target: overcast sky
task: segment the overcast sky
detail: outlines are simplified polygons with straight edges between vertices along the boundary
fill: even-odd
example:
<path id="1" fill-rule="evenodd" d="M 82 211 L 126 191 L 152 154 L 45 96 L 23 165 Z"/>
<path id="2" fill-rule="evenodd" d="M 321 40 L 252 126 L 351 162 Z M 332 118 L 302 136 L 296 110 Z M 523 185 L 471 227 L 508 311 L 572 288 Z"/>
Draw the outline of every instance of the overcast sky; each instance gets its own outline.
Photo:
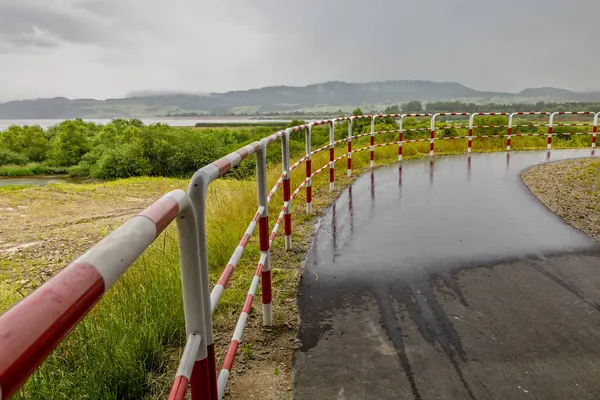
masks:
<path id="1" fill-rule="evenodd" d="M 195 92 L 224 91 L 274 85 L 301 85 L 332 80 L 361 81 L 409 79 L 456 81 L 481 90 L 518 91 L 526 87 L 552 86 L 578 90 L 600 89 L 599 58 L 600 1 L 596 0 L 410 0 L 101 0 L 0 0 L 0 101 L 53 96 L 106 98 L 123 96 L 134 90 L 171 90 Z"/>

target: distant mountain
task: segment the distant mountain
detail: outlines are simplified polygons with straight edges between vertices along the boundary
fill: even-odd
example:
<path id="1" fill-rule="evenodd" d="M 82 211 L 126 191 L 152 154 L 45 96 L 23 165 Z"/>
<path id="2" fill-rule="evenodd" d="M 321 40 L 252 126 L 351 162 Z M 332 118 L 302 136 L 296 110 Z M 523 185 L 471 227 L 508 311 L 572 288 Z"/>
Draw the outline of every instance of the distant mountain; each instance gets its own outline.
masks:
<path id="1" fill-rule="evenodd" d="M 183 94 L 187 94 L 199 96 L 204 96 L 209 95 L 209 93 L 195 92 L 184 92 L 172 90 L 143 90 L 139 91 L 131 91 L 125 96 L 126 98 L 139 97 L 163 96 Z"/>
<path id="2" fill-rule="evenodd" d="M 196 94 L 162 91 L 151 91 L 133 92 L 127 97 L 107 100 L 54 98 L 29 100 L 0 103 L 0 118 L 6 119 L 51 118 L 107 118 L 137 116 L 194 115 L 216 115 L 309 112 L 335 112 L 340 109 L 347 111 L 359 105 L 366 110 L 377 110 L 389 105 L 415 100 L 426 102 L 457 100 L 476 103 L 496 102 L 501 103 L 516 103 L 546 101 L 586 101 L 593 102 L 600 101 L 600 92 L 578 93 L 563 89 L 549 88 L 526 89 L 517 94 L 509 93 L 479 91 L 454 82 L 408 81 L 390 81 L 363 83 L 350 83 L 333 81 L 300 87 L 280 86 L 222 93 Z"/>
<path id="3" fill-rule="evenodd" d="M 550 101 L 577 101 L 596 102 L 600 101 L 600 92 L 573 92 L 568 90 L 549 87 L 544 87 L 542 88 L 535 88 L 525 89 L 517 94 L 522 97 Z"/>

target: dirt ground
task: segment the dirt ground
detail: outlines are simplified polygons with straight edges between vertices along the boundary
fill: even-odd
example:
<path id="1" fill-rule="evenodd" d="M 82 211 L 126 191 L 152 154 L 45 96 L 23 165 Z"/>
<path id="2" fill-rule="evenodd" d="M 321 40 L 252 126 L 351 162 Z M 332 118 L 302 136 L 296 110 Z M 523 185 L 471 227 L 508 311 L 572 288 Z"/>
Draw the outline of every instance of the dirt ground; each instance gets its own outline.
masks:
<path id="1" fill-rule="evenodd" d="M 524 172 L 522 176 L 524 181 L 531 190 L 545 205 L 571 225 L 596 239 L 600 241 L 600 160 L 593 158 L 560 161 L 539 165 Z"/>
<path id="2" fill-rule="evenodd" d="M 186 187 L 186 181 L 174 179 L 149 178 L 94 184 L 58 184 L 41 187 L 15 188 L 7 188 L 0 190 L 0 271 L 0 289 L 26 292 L 42 283 L 109 232 L 140 211 L 167 191 Z"/>

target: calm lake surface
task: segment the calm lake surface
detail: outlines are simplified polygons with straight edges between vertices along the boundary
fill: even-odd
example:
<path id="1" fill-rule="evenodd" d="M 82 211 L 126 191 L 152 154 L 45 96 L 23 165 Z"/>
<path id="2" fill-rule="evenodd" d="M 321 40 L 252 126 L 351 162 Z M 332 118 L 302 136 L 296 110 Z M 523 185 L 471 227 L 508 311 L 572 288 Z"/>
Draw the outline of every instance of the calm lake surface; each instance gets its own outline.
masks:
<path id="1" fill-rule="evenodd" d="M 197 123 L 210 124 L 223 124 L 227 123 L 238 124 L 255 124 L 281 122 L 289 122 L 289 120 L 281 119 L 263 119 L 241 118 L 229 118 L 225 117 L 221 118 L 193 117 L 182 117 L 178 118 L 172 117 L 149 117 L 145 118 L 138 118 L 146 124 L 163 123 L 173 126 L 193 126 Z M 0 131 L 4 130 L 12 125 L 38 125 L 45 128 L 58 124 L 65 119 L 0 119 Z M 83 120 L 101 124 L 109 123 L 112 119 L 89 119 L 83 118 Z"/>
<path id="2" fill-rule="evenodd" d="M 13 178 L 9 177 L 3 178 L 5 177 L 0 178 L 0 187 L 16 185 L 17 186 L 39 186 L 53 183 L 57 183 L 69 181 L 69 178 L 54 177 L 36 176 L 31 177 L 17 177 Z"/>

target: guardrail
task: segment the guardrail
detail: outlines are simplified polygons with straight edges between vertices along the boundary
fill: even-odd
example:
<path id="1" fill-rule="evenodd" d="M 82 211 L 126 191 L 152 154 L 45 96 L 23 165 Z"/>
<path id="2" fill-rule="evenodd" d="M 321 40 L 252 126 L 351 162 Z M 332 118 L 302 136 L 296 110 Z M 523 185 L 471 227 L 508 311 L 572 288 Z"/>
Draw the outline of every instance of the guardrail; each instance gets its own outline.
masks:
<path id="1" fill-rule="evenodd" d="M 429 142 L 429 155 L 434 156 L 436 140 L 467 140 L 467 153 L 472 152 L 473 139 L 506 138 L 506 150 L 511 151 L 511 138 L 517 136 L 544 136 L 540 133 L 513 133 L 513 128 L 547 126 L 547 150 L 552 148 L 553 126 L 590 126 L 586 123 L 554 124 L 554 117 L 567 114 L 593 116 L 592 132 L 559 133 L 563 135 L 579 134 L 592 135 L 591 148 L 595 149 L 599 114 L 584 112 L 453 113 L 419 114 L 383 114 L 343 117 L 316 121 L 277 132 L 259 141 L 248 145 L 198 170 L 191 179 L 187 193 L 180 190 L 170 192 L 110 234 L 0 317 L 0 400 L 10 398 L 45 359 L 130 266 L 172 221 L 176 221 L 179 243 L 179 253 L 187 340 L 176 376 L 169 395 L 169 399 L 183 399 L 190 388 L 192 400 L 223 398 L 234 360 L 260 282 L 264 325 L 273 325 L 270 258 L 270 248 L 283 221 L 286 251 L 292 248 L 292 202 L 305 188 L 307 213 L 312 213 L 312 178 L 329 168 L 329 188 L 334 190 L 336 162 L 347 158 L 347 175 L 352 176 L 352 154 L 369 150 L 371 168 L 375 165 L 375 148 L 392 145 L 398 145 L 398 160 L 402 161 L 404 144 Z M 211 291 L 209 285 L 205 215 L 206 192 L 210 183 L 253 154 L 256 156 L 258 209 L 216 284 Z M 260 256 L 228 350 L 217 378 L 212 326 L 212 315 L 257 225 L 259 232 Z M 266 148 L 278 139 L 281 143 L 282 173 L 271 191 L 267 192 Z M 290 166 L 290 135 L 305 132 L 305 155 Z M 268 205 L 279 187 L 283 187 L 283 204 L 273 229 L 269 232 Z M 314 150 L 311 145 L 312 128 L 320 125 L 329 125 L 329 144 Z M 531 124 L 513 125 L 514 116 L 549 116 L 548 124 Z M 396 118 L 400 129 L 379 132 L 375 130 L 377 118 Z M 505 116 L 508 125 L 474 125 L 477 116 Z M 430 118 L 430 128 L 402 129 L 405 118 Z M 468 125 L 435 126 L 437 117 L 469 117 Z M 290 185 L 291 172 L 305 163 L 305 179 L 292 193 Z M 312 172 L 312 156 L 329 148 L 329 163 Z M 370 118 L 370 132 L 353 135 L 353 121 Z M 469 129 L 465 136 L 436 137 L 435 132 L 441 129 Z M 335 125 L 342 122 L 349 124 L 347 138 L 335 141 Z M 474 130 L 481 128 L 507 128 L 506 134 L 474 135 Z M 398 141 L 376 144 L 375 135 L 398 133 Z M 428 131 L 429 138 L 404 140 L 403 133 Z M 352 149 L 354 139 L 370 136 L 368 147 Z M 347 152 L 335 158 L 335 145 L 347 142 Z"/>

